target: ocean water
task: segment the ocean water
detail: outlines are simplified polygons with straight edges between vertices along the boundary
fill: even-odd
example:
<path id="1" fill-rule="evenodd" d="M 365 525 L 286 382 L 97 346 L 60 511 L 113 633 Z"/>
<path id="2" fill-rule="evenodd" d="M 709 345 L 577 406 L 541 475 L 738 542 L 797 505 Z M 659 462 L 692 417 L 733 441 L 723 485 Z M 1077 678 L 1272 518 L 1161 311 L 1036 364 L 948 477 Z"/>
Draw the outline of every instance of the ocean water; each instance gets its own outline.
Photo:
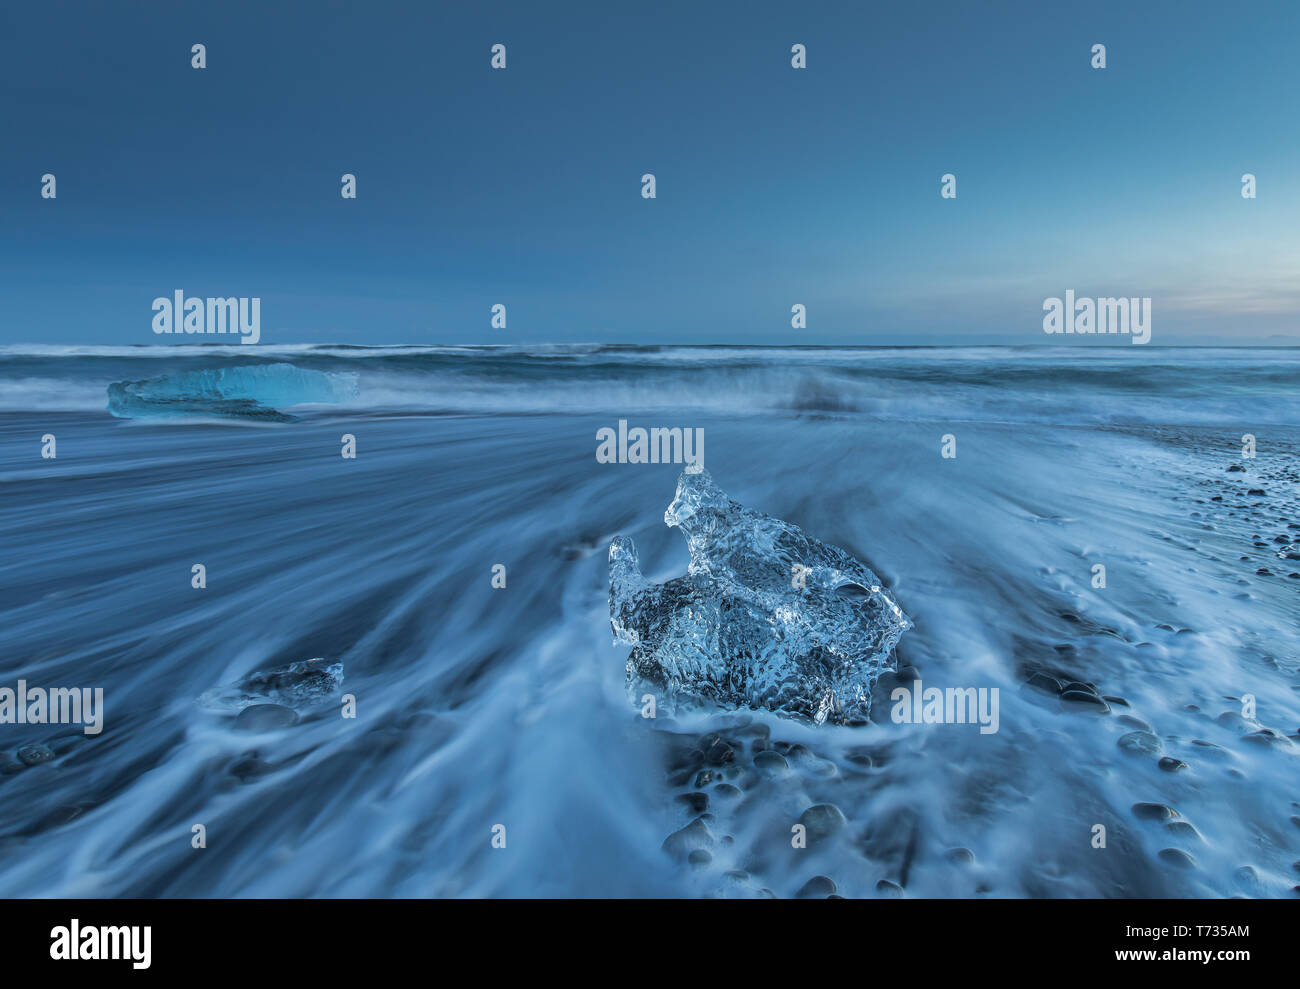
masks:
<path id="1" fill-rule="evenodd" d="M 104 730 L 90 737 L 78 725 L 0 724 L 0 896 L 787 896 L 837 891 L 844 896 L 1288 896 L 1300 877 L 1300 351 L 1013 348 L 932 349 L 236 347 L 0 348 L 0 684 L 103 688 Z M 685 572 L 686 544 L 663 520 L 683 465 L 597 463 L 596 432 L 628 424 L 704 429 L 706 469 L 730 496 L 870 565 L 911 620 L 865 725 L 813 726 L 765 712 L 692 710 L 646 719 L 624 682 L 628 645 L 614 643 L 609 620 L 607 546 L 619 533 L 634 538 L 646 578 L 660 582 Z M 343 718 L 338 695 L 302 708 L 294 725 L 251 725 L 198 699 L 247 676 L 315 658 L 339 665 L 357 717 Z M 999 727 L 897 723 L 890 691 L 919 679 L 926 687 L 998 689 Z M 1051 683 L 1103 697 L 1063 701 Z M 207 588 L 191 587 L 192 565 L 206 567 Z M 57 458 L 41 458 L 44 435 L 56 437 Z M 344 433 L 355 437 L 356 459 L 341 457 Z M 807 826 L 808 847 L 791 847 L 798 823 Z"/>

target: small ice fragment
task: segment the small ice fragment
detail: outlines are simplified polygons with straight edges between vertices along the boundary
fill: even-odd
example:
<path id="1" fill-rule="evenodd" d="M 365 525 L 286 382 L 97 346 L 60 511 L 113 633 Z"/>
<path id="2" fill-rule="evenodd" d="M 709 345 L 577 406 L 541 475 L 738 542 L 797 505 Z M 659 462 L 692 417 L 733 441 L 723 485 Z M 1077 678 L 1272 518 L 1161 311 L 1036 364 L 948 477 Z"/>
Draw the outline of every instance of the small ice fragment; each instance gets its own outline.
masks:
<path id="1" fill-rule="evenodd" d="M 869 713 L 872 686 L 882 672 L 893 668 L 892 649 L 911 624 L 871 569 L 838 548 L 808 538 L 797 526 L 746 508 L 728 498 L 705 471 L 681 474 L 675 498 L 665 513 L 665 522 L 684 531 L 691 557 L 686 575 L 656 585 L 642 577 L 633 540 L 619 535 L 610 544 L 610 617 L 615 639 L 633 645 L 626 667 L 630 696 L 647 686 L 658 693 L 657 703 L 672 710 L 680 697 L 701 700 L 725 707 L 761 708 L 818 723 L 863 722 Z"/>
<path id="2" fill-rule="evenodd" d="M 210 689 L 200 696 L 197 702 L 203 707 L 231 714 L 237 714 L 250 706 L 266 704 L 277 705 L 299 711 L 331 701 L 339 692 L 343 679 L 343 662 L 329 664 L 324 658 L 315 658 L 267 672 L 254 672 L 232 685 Z"/>

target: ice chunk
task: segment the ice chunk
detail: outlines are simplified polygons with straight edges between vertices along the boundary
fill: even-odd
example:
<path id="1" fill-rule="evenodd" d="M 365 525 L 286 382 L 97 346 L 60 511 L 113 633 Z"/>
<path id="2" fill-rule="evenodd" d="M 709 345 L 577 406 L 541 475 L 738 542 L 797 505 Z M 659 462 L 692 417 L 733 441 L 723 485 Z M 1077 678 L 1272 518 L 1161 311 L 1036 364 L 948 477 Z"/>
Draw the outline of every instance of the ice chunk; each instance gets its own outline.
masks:
<path id="1" fill-rule="evenodd" d="M 294 417 L 280 411 L 280 407 L 311 403 L 334 403 L 355 398 L 359 395 L 358 375 L 353 372 L 324 372 L 300 368 L 284 362 L 262 365 L 207 369 L 160 376 L 143 380 L 115 382 L 108 386 L 108 411 L 118 418 L 148 418 L 194 415 L 293 421 Z"/>
<path id="2" fill-rule="evenodd" d="M 210 709 L 235 715 L 252 705 L 273 704 L 301 711 L 332 701 L 341 689 L 344 667 L 342 662 L 328 663 L 324 658 L 316 658 L 266 672 L 254 672 L 232 685 L 208 690 L 197 699 L 199 704 Z"/>
<path id="3" fill-rule="evenodd" d="M 616 640 L 633 645 L 626 667 L 630 694 L 635 698 L 647 684 L 672 711 L 680 698 L 698 699 L 725 707 L 763 708 L 816 723 L 865 721 L 869 711 L 872 685 L 881 673 L 893 667 L 892 650 L 910 622 L 871 569 L 838 548 L 810 539 L 796 526 L 746 508 L 726 496 L 705 471 L 680 475 L 675 498 L 665 513 L 665 523 L 684 532 L 691 557 L 686 575 L 656 585 L 642 577 L 633 540 L 616 536 L 609 549 L 611 623 Z"/>

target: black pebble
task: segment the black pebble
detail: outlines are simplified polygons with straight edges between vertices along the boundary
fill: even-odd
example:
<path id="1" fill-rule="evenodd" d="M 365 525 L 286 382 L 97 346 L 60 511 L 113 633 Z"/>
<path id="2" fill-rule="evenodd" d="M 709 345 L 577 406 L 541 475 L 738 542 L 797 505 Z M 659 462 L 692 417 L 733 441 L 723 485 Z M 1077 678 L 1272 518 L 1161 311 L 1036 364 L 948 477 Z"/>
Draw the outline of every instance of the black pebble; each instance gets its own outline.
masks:
<path id="1" fill-rule="evenodd" d="M 804 884 L 796 894 L 796 898 L 823 898 L 836 892 L 837 888 L 835 884 L 830 878 L 823 875 L 819 875 L 811 878 Z"/>
<path id="2" fill-rule="evenodd" d="M 1089 707 L 1101 713 L 1108 713 L 1110 709 L 1108 704 L 1095 693 L 1077 690 L 1067 690 L 1060 695 L 1062 701 L 1080 708 Z"/>
<path id="3" fill-rule="evenodd" d="M 708 809 L 709 802 L 709 798 L 706 793 L 698 792 L 690 792 L 692 793 L 681 794 L 676 797 L 677 801 L 686 805 L 694 814 L 699 814 Z"/>
<path id="4" fill-rule="evenodd" d="M 1195 868 L 1196 864 L 1194 859 L 1186 852 L 1180 849 L 1172 848 L 1164 848 L 1158 854 L 1159 858 L 1165 862 L 1180 868 Z"/>
<path id="5" fill-rule="evenodd" d="M 299 716 L 291 709 L 277 704 L 255 704 L 243 709 L 235 720 L 235 728 L 242 731 L 257 732 L 273 731 L 292 726 L 297 722 Z"/>
<path id="6" fill-rule="evenodd" d="M 244 782 L 267 774 L 273 771 L 273 767 L 268 763 L 257 757 L 256 753 L 248 753 L 231 765 L 229 770 L 230 774 Z"/>
<path id="7" fill-rule="evenodd" d="M 715 740 L 705 751 L 705 760 L 709 765 L 721 766 L 733 761 L 735 757 L 734 749 L 726 742 L 720 738 Z"/>
<path id="8" fill-rule="evenodd" d="M 32 743 L 19 748 L 16 754 L 19 760 L 27 766 L 32 767 L 51 761 L 55 757 L 53 751 L 48 747 L 39 743 Z"/>
<path id="9" fill-rule="evenodd" d="M 1166 820 L 1178 816 L 1176 811 L 1164 804 L 1147 802 L 1140 802 L 1132 805 L 1132 811 L 1138 818 L 1149 820 Z"/>
<path id="10" fill-rule="evenodd" d="M 1042 672 L 1036 672 L 1029 677 L 1025 685 L 1054 694 L 1060 694 L 1062 690 L 1062 684 L 1058 679 Z"/>

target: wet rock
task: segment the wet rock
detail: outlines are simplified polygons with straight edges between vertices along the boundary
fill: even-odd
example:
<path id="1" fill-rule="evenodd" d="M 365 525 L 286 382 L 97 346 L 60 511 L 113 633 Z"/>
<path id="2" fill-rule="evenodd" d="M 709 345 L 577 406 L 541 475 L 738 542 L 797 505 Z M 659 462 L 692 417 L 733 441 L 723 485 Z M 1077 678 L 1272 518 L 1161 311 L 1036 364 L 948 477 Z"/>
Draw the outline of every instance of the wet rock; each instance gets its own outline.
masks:
<path id="1" fill-rule="evenodd" d="M 734 748 L 723 739 L 717 738 L 705 749 L 704 756 L 707 763 L 712 766 L 722 766 L 733 761 L 735 757 Z"/>
<path id="2" fill-rule="evenodd" d="M 673 752 L 669 766 L 670 770 L 678 770 L 692 772 L 696 771 L 703 765 L 705 758 L 703 750 L 697 747 L 679 749 Z"/>
<path id="3" fill-rule="evenodd" d="M 689 853 L 688 858 L 689 864 L 698 869 L 706 868 L 712 861 L 712 856 L 710 852 L 702 848 L 697 848 Z"/>
<path id="4" fill-rule="evenodd" d="M 662 844 L 662 850 L 679 859 L 686 859 L 692 851 L 712 848 L 715 843 L 714 836 L 701 816 L 667 837 Z"/>
<path id="5" fill-rule="evenodd" d="M 806 775 L 823 779 L 834 777 L 838 772 L 836 765 L 831 761 L 815 757 L 811 757 L 799 761 L 798 768 Z"/>
<path id="6" fill-rule="evenodd" d="M 700 814 L 707 810 L 709 805 L 709 798 L 707 794 L 702 792 L 689 792 L 691 793 L 681 794 L 676 797 L 677 802 L 685 804 L 692 813 L 696 814 Z"/>
<path id="7" fill-rule="evenodd" d="M 1059 696 L 1068 709 L 1083 711 L 1092 711 L 1098 713 L 1108 713 L 1110 709 L 1108 704 L 1095 693 L 1077 690 L 1066 690 Z"/>
<path id="8" fill-rule="evenodd" d="M 1121 725 L 1143 732 L 1153 733 L 1153 728 L 1148 723 L 1130 715 L 1119 715 L 1116 720 Z"/>
<path id="9" fill-rule="evenodd" d="M 1064 684 L 1062 688 L 1062 693 L 1069 692 L 1078 692 L 1089 693 L 1097 697 L 1098 692 L 1092 684 L 1080 681 L 1071 681 Z"/>
<path id="10" fill-rule="evenodd" d="M 761 897 L 761 895 L 750 873 L 744 870 L 731 870 L 723 873 L 723 884 L 724 891 L 722 895 L 727 896 Z"/>
<path id="11" fill-rule="evenodd" d="M 1232 711 L 1222 713 L 1215 719 L 1217 723 L 1234 731 L 1243 732 L 1250 730 L 1250 726 L 1240 714 Z"/>
<path id="12" fill-rule="evenodd" d="M 875 889 L 880 896 L 888 898 L 901 898 L 903 895 L 903 890 L 899 885 L 889 880 L 882 879 L 877 882 Z"/>
<path id="13" fill-rule="evenodd" d="M 1188 853 L 1178 848 L 1165 848 L 1158 853 L 1158 857 L 1166 863 L 1179 868 L 1192 869 L 1196 868 L 1196 860 Z"/>
<path id="14" fill-rule="evenodd" d="M 298 715 L 292 709 L 276 704 L 254 704 L 243 709 L 235 719 L 234 726 L 237 730 L 252 732 L 265 732 L 278 730 L 292 726 L 298 721 Z"/>
<path id="15" fill-rule="evenodd" d="M 1187 764 L 1181 760 L 1169 756 L 1165 756 L 1160 759 L 1157 766 L 1162 770 L 1168 772 L 1177 772 L 1188 768 Z"/>
<path id="16" fill-rule="evenodd" d="M 1061 681 L 1050 675 L 1040 671 L 1035 671 L 1026 682 L 1026 686 L 1034 688 L 1055 695 L 1059 695 L 1063 689 Z"/>
<path id="17" fill-rule="evenodd" d="M 1164 804 L 1149 802 L 1139 802 L 1132 805 L 1132 812 L 1139 818 L 1145 820 L 1167 820 L 1180 816 L 1174 809 Z"/>
<path id="18" fill-rule="evenodd" d="M 958 865 L 970 865 L 974 863 L 975 859 L 974 855 L 969 849 L 962 847 L 957 847 L 948 850 L 945 854 L 946 859 L 951 863 Z"/>
<path id="19" fill-rule="evenodd" d="M 773 750 L 766 750 L 756 754 L 753 761 L 756 768 L 768 774 L 783 772 L 789 770 L 789 764 L 785 757 Z"/>
<path id="20" fill-rule="evenodd" d="M 1149 732 L 1141 731 L 1131 731 L 1120 737 L 1117 743 L 1118 747 L 1130 754 L 1137 755 L 1158 755 L 1162 750 L 1161 740 L 1155 735 Z"/>
<path id="21" fill-rule="evenodd" d="M 698 772 L 694 779 L 694 785 L 697 790 L 703 788 L 711 783 L 721 781 L 724 777 L 723 773 L 717 770 L 706 769 Z"/>
<path id="22" fill-rule="evenodd" d="M 395 725 L 380 724 L 365 732 L 356 751 L 365 753 L 379 760 L 385 759 L 408 741 L 408 735 Z M 265 731 L 265 728 L 256 728 L 255 731 Z"/>
<path id="23" fill-rule="evenodd" d="M 847 826 L 848 822 L 841 810 L 834 804 L 825 803 L 811 806 L 800 815 L 799 822 L 804 825 L 810 840 L 820 840 L 832 836 Z"/>
<path id="24" fill-rule="evenodd" d="M 871 768 L 873 764 L 873 760 L 870 750 L 864 747 L 856 747 L 851 749 L 846 753 L 845 757 L 847 761 L 857 766 L 864 768 Z"/>
<path id="25" fill-rule="evenodd" d="M 796 894 L 796 898 L 823 898 L 837 892 L 837 888 L 835 884 L 830 878 L 823 875 L 817 875 L 808 880 L 799 890 Z"/>
<path id="26" fill-rule="evenodd" d="M 1130 707 L 1129 702 L 1124 698 L 1120 696 L 1102 695 L 1104 700 L 1113 705 L 1116 705 L 1124 707 Z"/>
<path id="27" fill-rule="evenodd" d="M 1242 740 L 1255 745 L 1268 746 L 1290 747 L 1293 743 L 1285 736 L 1271 729 L 1263 728 L 1242 737 Z"/>
<path id="28" fill-rule="evenodd" d="M 1221 760 L 1229 758 L 1229 753 L 1220 746 L 1214 743 L 1199 739 L 1193 739 L 1192 744 L 1196 746 L 1201 750 L 1201 754 L 1209 758 Z"/>
<path id="29" fill-rule="evenodd" d="M 714 787 L 713 792 L 718 798 L 730 801 L 738 799 L 743 795 L 743 791 L 736 786 L 729 783 L 720 783 Z"/>
<path id="30" fill-rule="evenodd" d="M 46 745 L 39 743 L 31 743 L 18 749 L 16 753 L 18 759 L 29 768 L 52 761 L 55 757 L 54 752 Z"/>
<path id="31" fill-rule="evenodd" d="M 229 766 L 229 774 L 244 782 L 264 776 L 274 771 L 274 767 L 263 759 L 261 759 L 255 751 L 246 753 Z"/>
<path id="32" fill-rule="evenodd" d="M 1188 822 L 1180 819 L 1169 821 L 1165 826 L 1166 830 L 1170 833 L 1179 837 L 1192 840 L 1203 841 L 1202 837 L 1195 827 Z"/>

